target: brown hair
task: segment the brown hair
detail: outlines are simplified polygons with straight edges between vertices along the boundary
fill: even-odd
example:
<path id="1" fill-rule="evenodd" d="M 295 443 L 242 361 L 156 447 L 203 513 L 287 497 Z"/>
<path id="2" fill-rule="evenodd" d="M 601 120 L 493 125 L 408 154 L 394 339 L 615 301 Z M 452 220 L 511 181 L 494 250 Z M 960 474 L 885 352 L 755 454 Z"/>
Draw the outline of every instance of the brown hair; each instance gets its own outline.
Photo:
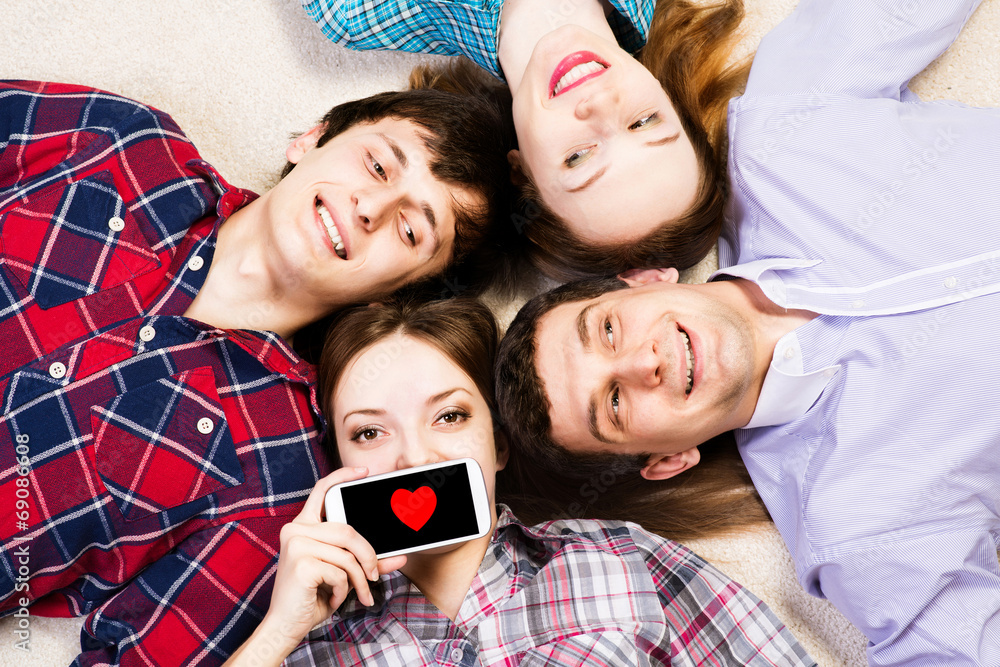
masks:
<path id="1" fill-rule="evenodd" d="M 703 444 L 701 463 L 678 477 L 652 483 L 638 475 L 650 454 L 573 453 L 551 439 L 550 402 L 535 365 L 537 324 L 540 319 L 558 305 L 590 299 L 610 291 L 629 287 L 618 278 L 598 278 L 566 284 L 532 299 L 519 311 L 501 342 L 495 367 L 498 411 L 512 448 L 505 479 L 509 500 L 527 522 L 562 516 L 623 519 L 633 521 L 670 539 L 682 540 L 724 533 L 766 520 L 769 516 L 754 489 L 729 431 Z"/>
<path id="2" fill-rule="evenodd" d="M 638 56 L 641 63 L 655 76 L 670 98 L 693 145 L 701 171 L 700 185 L 693 206 L 677 220 L 667 220 L 645 238 L 626 244 L 595 246 L 577 239 L 564 221 L 544 203 L 529 174 L 525 172 L 520 194 L 524 231 L 531 243 L 530 258 L 542 272 L 560 281 L 596 275 L 608 275 L 632 268 L 671 266 L 684 269 L 694 265 L 706 255 L 715 243 L 721 230 L 728 189 L 726 167 L 727 134 L 726 117 L 728 102 L 745 83 L 750 61 L 729 65 L 728 61 L 744 14 L 742 0 L 724 0 L 721 4 L 705 5 L 687 0 L 657 2 L 646 45 Z"/>
<path id="3" fill-rule="evenodd" d="M 332 419 L 331 401 L 343 372 L 357 355 L 384 338 L 400 333 L 431 344 L 462 369 L 473 381 L 494 414 L 495 406 L 492 362 L 495 357 L 499 332 L 495 318 L 486 306 L 474 299 L 467 298 L 427 301 L 410 298 L 401 298 L 382 303 L 355 307 L 339 312 L 329 329 L 318 367 L 318 385 L 321 408 L 328 422 Z M 329 426 L 324 444 L 335 467 L 339 467 L 340 459 L 333 437 L 333 429 Z"/>
<path id="4" fill-rule="evenodd" d="M 413 122 L 425 131 L 420 135 L 431 155 L 430 172 L 438 181 L 470 190 L 481 199 L 481 204 L 469 207 L 457 206 L 455 238 L 452 260 L 456 262 L 468 261 L 485 245 L 490 245 L 494 230 L 509 219 L 509 165 L 505 156 L 515 141 L 510 114 L 510 102 L 505 103 L 502 95 L 462 95 L 415 75 L 410 83 L 424 86 L 408 90 L 386 92 L 335 106 L 320 120 L 325 129 L 315 145 L 319 147 L 355 125 L 375 123 L 385 118 L 395 118 Z M 282 178 L 292 171 L 294 164 L 288 162 L 281 174 Z"/>

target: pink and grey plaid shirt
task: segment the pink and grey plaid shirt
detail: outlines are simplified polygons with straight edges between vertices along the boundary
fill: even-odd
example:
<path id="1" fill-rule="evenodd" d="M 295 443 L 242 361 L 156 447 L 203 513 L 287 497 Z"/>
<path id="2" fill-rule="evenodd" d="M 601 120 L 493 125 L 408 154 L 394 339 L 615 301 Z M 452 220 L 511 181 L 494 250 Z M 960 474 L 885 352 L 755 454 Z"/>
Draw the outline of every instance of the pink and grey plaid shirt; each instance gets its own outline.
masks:
<path id="1" fill-rule="evenodd" d="M 226 185 L 165 113 L 105 92 L 61 84 L 0 82 L 0 504 L 0 612 L 9 615 L 29 603 L 29 614 L 87 615 L 78 664 L 220 664 L 252 631 L 268 606 L 282 525 L 296 516 L 314 483 L 329 470 L 318 445 L 321 428 L 312 367 L 297 356 L 276 334 L 260 331 L 223 331 L 182 316 L 203 284 L 211 263 L 219 225 L 256 195 Z"/>
<path id="2" fill-rule="evenodd" d="M 398 667 L 442 666 L 525 667 L 587 665 L 596 667 L 708 665 L 786 667 L 815 664 L 771 610 L 754 595 L 678 543 L 658 538 L 632 523 L 579 520 L 565 520 L 527 527 L 504 508 L 481 566 L 454 623 L 435 607 L 399 572 L 384 576 L 385 603 L 374 611 L 364 608 L 353 595 L 330 621 L 313 630 L 285 662 L 289 667 L 320 665 Z"/>

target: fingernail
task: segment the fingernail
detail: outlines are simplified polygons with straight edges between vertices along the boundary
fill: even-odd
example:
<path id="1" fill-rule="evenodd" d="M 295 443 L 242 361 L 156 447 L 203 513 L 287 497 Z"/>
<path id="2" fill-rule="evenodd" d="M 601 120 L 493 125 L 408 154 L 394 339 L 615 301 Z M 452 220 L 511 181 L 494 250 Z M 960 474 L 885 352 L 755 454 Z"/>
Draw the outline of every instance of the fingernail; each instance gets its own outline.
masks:
<path id="1" fill-rule="evenodd" d="M 363 467 L 354 467 L 354 471 L 359 473 L 361 472 L 365 472 L 367 469 L 368 468 L 361 466 Z"/>
<path id="2" fill-rule="evenodd" d="M 379 574 L 377 568 L 372 570 L 369 574 L 369 579 L 374 582 L 379 580 Z"/>

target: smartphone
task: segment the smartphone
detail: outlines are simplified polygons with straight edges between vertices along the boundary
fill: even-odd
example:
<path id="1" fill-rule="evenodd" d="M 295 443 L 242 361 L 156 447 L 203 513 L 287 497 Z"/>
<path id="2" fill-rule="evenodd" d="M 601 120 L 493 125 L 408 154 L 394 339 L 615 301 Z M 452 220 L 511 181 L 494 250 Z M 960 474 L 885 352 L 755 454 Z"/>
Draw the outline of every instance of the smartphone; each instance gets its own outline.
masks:
<path id="1" fill-rule="evenodd" d="M 379 558 L 421 551 L 475 539 L 486 535 L 491 527 L 490 503 L 481 469 L 475 459 L 463 458 L 373 476 L 333 486 L 325 496 L 326 520 L 350 524 L 370 543 Z"/>

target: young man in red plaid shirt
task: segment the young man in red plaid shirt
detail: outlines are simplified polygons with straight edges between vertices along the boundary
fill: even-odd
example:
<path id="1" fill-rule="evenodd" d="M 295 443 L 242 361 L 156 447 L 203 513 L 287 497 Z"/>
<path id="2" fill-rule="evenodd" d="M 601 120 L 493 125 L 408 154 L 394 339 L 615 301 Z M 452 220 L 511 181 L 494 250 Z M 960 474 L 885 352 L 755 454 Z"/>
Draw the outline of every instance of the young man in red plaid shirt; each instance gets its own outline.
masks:
<path id="1" fill-rule="evenodd" d="M 62 84 L 0 82 L 0 401 L 0 495 L 6 508 L 0 519 L 0 614 L 87 615 L 78 664 L 219 664 L 247 637 L 266 610 L 278 554 L 278 529 L 297 514 L 315 481 L 330 471 L 317 443 L 323 430 L 312 368 L 286 342 L 297 330 L 346 304 L 380 297 L 403 285 L 441 273 L 451 261 L 469 257 L 486 237 L 506 174 L 506 146 L 498 109 L 434 90 L 388 93 L 335 107 L 318 125 L 288 146 L 286 176 L 263 196 L 231 186 L 205 161 L 168 115 L 106 92 Z"/>

